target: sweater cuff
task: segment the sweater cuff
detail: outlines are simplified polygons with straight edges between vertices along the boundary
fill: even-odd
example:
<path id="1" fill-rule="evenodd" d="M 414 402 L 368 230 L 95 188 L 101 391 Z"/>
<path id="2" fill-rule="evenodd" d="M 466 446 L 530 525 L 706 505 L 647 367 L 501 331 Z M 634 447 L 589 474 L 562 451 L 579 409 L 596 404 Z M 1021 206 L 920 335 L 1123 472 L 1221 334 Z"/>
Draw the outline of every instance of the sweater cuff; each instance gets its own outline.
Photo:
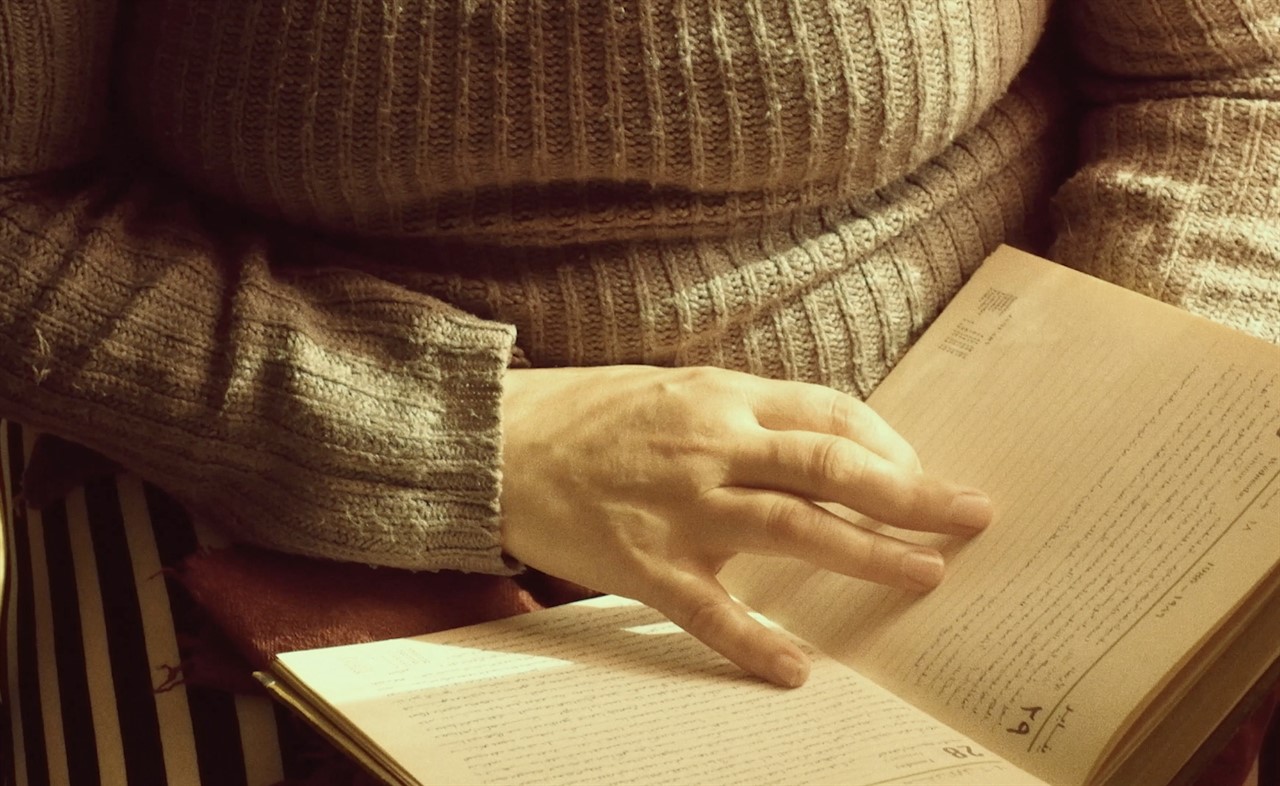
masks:
<path id="1" fill-rule="evenodd" d="M 269 455 L 262 459 L 278 473 L 283 465 L 299 475 L 268 484 L 247 476 L 232 486 L 245 491 L 229 500 L 208 487 L 199 489 L 190 507 L 205 510 L 229 525 L 234 535 L 259 545 L 318 557 L 419 570 L 456 570 L 504 575 L 519 573 L 523 566 L 502 552 L 500 506 L 502 451 L 501 400 L 504 376 L 513 359 L 515 328 L 456 314 L 434 320 L 429 337 L 413 349 L 414 358 L 393 368 L 361 369 L 362 374 L 338 373 L 313 382 L 326 394 L 321 400 L 292 391 L 288 401 L 312 400 L 317 411 L 290 413 L 286 420 L 307 431 L 311 449 L 295 444 L 287 447 L 307 453 L 286 464 Z M 255 460 L 234 462 L 246 472 L 254 473 Z M 210 510 L 209 500 L 225 500 Z M 226 463 L 218 474 L 226 482 Z"/>

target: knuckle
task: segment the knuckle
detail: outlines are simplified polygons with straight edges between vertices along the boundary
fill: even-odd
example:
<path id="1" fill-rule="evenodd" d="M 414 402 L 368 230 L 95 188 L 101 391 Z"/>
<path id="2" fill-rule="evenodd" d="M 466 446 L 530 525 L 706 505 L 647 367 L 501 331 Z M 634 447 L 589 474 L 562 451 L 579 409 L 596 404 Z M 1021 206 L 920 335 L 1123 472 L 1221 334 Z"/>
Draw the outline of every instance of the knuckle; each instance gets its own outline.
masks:
<path id="1" fill-rule="evenodd" d="M 894 484 L 894 493 L 898 502 L 897 507 L 902 511 L 902 515 L 916 519 L 936 518 L 936 510 L 937 506 L 934 492 L 923 479 L 922 475 L 913 474 Z"/>
<path id="2" fill-rule="evenodd" d="M 877 513 L 875 517 L 888 525 L 916 529 L 922 521 L 929 519 L 930 509 L 930 495 L 914 474 L 909 474 L 897 467 L 893 467 L 889 471 L 881 473 L 877 483 L 876 500 Z"/>
<path id="3" fill-rule="evenodd" d="M 907 471 L 920 475 L 923 471 L 923 465 L 916 450 L 911 445 L 905 445 L 894 457 L 893 461 Z"/>
<path id="4" fill-rule="evenodd" d="M 859 422 L 856 410 L 857 400 L 836 391 L 831 391 L 831 396 L 828 406 L 828 417 L 831 423 L 844 434 L 850 433 L 855 430 Z"/>
<path id="5" fill-rule="evenodd" d="M 715 367 L 707 366 L 691 366 L 671 370 L 667 383 L 674 388 L 685 390 L 691 389 L 700 390 L 724 384 L 724 371 Z"/>
<path id="6" fill-rule="evenodd" d="M 712 601 L 708 600 L 695 602 L 685 613 L 683 627 L 698 638 L 716 638 L 724 627 L 724 603 L 720 601 Z"/>
<path id="7" fill-rule="evenodd" d="M 864 481 L 867 469 L 866 457 L 863 452 L 855 450 L 843 440 L 835 437 L 822 440 L 815 446 L 812 459 L 812 468 L 821 477 L 860 485 Z"/>
<path id="8" fill-rule="evenodd" d="M 873 575 L 878 575 L 886 572 L 893 568 L 895 562 L 898 558 L 891 542 L 882 537 L 873 536 L 865 539 L 862 556 L 864 569 Z"/>
<path id="9" fill-rule="evenodd" d="M 730 372 L 714 367 L 697 366 L 671 369 L 658 377 L 652 382 L 656 401 L 662 406 L 684 413 L 686 417 L 705 422 L 723 422 L 730 402 L 738 398 L 736 384 Z"/>
<path id="10" fill-rule="evenodd" d="M 800 510 L 800 505 L 785 497 L 776 497 L 769 505 L 765 515 L 764 524 L 764 532 L 767 540 L 776 543 L 792 543 L 801 539 L 807 527 L 806 518 Z"/>

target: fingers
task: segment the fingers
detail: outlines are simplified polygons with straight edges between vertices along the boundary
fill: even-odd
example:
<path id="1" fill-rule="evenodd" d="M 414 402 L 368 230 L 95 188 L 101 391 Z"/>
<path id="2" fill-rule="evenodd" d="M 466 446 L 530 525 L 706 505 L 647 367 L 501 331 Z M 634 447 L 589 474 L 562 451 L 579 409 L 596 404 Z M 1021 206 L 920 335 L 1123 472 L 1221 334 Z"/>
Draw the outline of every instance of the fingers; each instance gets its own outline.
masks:
<path id="1" fill-rule="evenodd" d="M 641 599 L 708 646 L 721 654 L 747 672 L 784 687 L 798 687 L 804 683 L 809 674 L 809 660 L 799 648 L 779 632 L 771 630 L 752 618 L 741 604 L 731 598 L 712 576 L 702 576 L 681 572 L 665 578 L 662 585 L 653 587 L 653 597 Z"/>
<path id="2" fill-rule="evenodd" d="M 805 431 L 839 436 L 857 442 L 879 456 L 910 471 L 919 471 L 921 467 L 917 454 L 910 444 L 871 407 L 854 397 L 821 385 L 761 379 L 753 388 L 750 400 L 760 426 L 777 431 Z"/>
<path id="3" fill-rule="evenodd" d="M 953 534 L 972 534 L 986 527 L 992 516 L 991 500 L 982 492 L 918 472 L 908 470 L 853 441 L 831 435 L 797 431 L 773 432 L 762 430 L 742 442 L 730 470 L 733 485 L 782 491 L 803 498 L 839 503 L 876 520 L 902 528 Z"/>
<path id="4" fill-rule="evenodd" d="M 790 556 L 838 573 L 915 591 L 927 591 L 940 584 L 944 573 L 943 557 L 934 549 L 907 542 L 857 526 L 807 500 L 777 492 L 738 488 L 718 489 L 708 501 L 716 504 L 717 518 L 727 523 L 721 535 L 727 548 L 751 553 Z"/>

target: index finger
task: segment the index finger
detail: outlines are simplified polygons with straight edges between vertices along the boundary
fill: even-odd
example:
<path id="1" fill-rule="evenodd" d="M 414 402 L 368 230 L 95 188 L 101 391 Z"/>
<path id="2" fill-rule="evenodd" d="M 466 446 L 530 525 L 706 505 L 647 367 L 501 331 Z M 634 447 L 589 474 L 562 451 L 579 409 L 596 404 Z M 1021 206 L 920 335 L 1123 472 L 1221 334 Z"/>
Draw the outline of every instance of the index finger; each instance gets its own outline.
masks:
<path id="1" fill-rule="evenodd" d="M 911 471 L 921 471 L 921 465 L 915 450 L 878 412 L 861 400 L 832 388 L 814 384 L 760 378 L 748 399 L 760 426 L 777 431 L 807 431 L 834 435 L 855 441 L 882 458 Z"/>

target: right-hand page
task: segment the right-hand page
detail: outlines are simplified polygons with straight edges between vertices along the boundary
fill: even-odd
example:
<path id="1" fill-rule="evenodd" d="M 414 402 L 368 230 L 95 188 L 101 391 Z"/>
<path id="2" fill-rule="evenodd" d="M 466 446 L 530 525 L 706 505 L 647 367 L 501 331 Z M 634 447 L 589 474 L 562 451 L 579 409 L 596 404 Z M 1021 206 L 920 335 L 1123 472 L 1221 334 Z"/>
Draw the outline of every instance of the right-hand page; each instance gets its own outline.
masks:
<path id="1" fill-rule="evenodd" d="M 922 598 L 782 560 L 740 557 L 722 575 L 731 590 L 779 622 L 925 710 L 1052 782 L 1083 783 L 1102 750 L 1130 717 L 1278 565 L 1280 540 L 1280 349 L 1020 252 L 1002 247 L 983 267 L 870 400 L 917 449 L 928 471 L 988 490 L 998 510 L 993 526 L 974 540 L 914 538 L 939 544 L 949 559 L 944 586 Z"/>

